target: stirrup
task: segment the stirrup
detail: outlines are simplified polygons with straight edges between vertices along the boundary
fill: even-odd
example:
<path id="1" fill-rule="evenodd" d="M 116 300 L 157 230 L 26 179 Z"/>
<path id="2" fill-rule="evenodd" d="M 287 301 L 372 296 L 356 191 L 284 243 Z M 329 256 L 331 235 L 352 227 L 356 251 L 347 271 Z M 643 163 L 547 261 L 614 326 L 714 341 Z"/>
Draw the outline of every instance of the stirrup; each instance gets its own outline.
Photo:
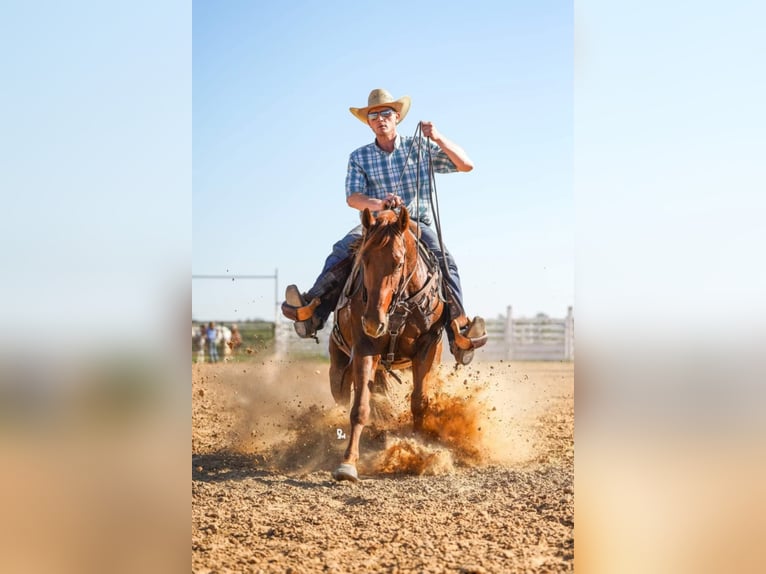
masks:
<path id="1" fill-rule="evenodd" d="M 450 344 L 450 349 L 458 363 L 462 365 L 467 365 L 473 360 L 474 354 L 474 350 L 485 345 L 488 338 L 484 318 L 476 316 L 467 327 L 460 329 L 458 319 L 453 320 L 451 324 L 452 332 L 454 336 L 454 341 Z"/>
<path id="2" fill-rule="evenodd" d="M 320 321 L 317 317 L 313 316 L 305 321 L 294 322 L 293 326 L 296 333 L 301 339 L 314 338 L 319 344 L 319 340 L 317 336 L 317 331 L 321 325 Z"/>
<path id="3" fill-rule="evenodd" d="M 459 328 L 459 318 L 454 319 L 451 323 L 452 333 L 453 331 L 455 344 L 459 349 L 466 350 L 479 348 L 485 345 L 488 337 L 487 335 L 485 321 L 482 317 L 477 316 L 465 327 Z"/>
<path id="4" fill-rule="evenodd" d="M 453 342 L 450 346 L 450 350 L 455 358 L 457 364 L 465 366 L 471 363 L 473 359 L 474 355 L 474 349 L 464 350 L 456 347 Z"/>

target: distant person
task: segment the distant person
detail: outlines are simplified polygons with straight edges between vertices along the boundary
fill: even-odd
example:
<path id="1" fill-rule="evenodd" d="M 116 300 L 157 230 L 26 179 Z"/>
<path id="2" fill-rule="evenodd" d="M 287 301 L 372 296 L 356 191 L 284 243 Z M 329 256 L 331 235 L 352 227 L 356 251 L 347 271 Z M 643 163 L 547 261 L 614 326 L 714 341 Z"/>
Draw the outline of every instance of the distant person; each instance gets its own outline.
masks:
<path id="1" fill-rule="evenodd" d="M 206 338 L 204 325 L 193 327 L 193 339 L 192 337 L 193 345 L 193 350 L 196 355 L 195 363 L 205 362 L 205 344 Z"/>
<path id="2" fill-rule="evenodd" d="M 400 208 L 408 209 L 411 220 L 418 223 L 421 231 L 421 240 L 436 257 L 442 269 L 447 312 L 445 323 L 451 351 L 459 364 L 468 365 L 474 357 L 474 349 L 486 343 L 485 321 L 480 317 L 468 318 L 464 310 L 460 279 L 455 261 L 445 246 L 443 254 L 437 233 L 432 227 L 430 188 L 430 163 L 435 173 L 469 172 L 474 168 L 473 163 L 462 148 L 442 135 L 430 121 L 420 122 L 423 137 L 432 140 L 418 153 L 412 153 L 414 138 L 397 134 L 397 125 L 409 112 L 411 101 L 409 95 L 396 99 L 386 90 L 376 89 L 369 93 L 367 107 L 349 109 L 353 116 L 371 129 L 375 136 L 374 141 L 350 153 L 345 184 L 346 204 L 360 212 L 367 208 L 373 211 Z M 295 285 L 288 285 L 282 309 L 283 314 L 294 322 L 296 333 L 302 338 L 315 337 L 335 307 L 352 265 L 351 244 L 363 234 L 360 224 L 334 245 L 321 273 L 307 293 L 301 293 Z M 470 349 L 460 349 L 454 342 L 457 334 L 470 340 Z"/>
<path id="3" fill-rule="evenodd" d="M 231 339 L 229 342 L 229 347 L 235 355 L 237 353 L 242 344 L 242 338 L 239 330 L 237 325 L 233 324 L 231 327 Z"/>
<path id="4" fill-rule="evenodd" d="M 218 338 L 217 341 L 223 352 L 223 361 L 227 362 L 231 359 L 232 350 L 230 344 L 232 333 L 228 326 L 221 325 L 217 327 Z"/>
<path id="5" fill-rule="evenodd" d="M 214 363 L 218 362 L 217 341 L 217 330 L 215 326 L 215 323 L 211 321 L 208 325 L 206 333 L 208 349 L 209 362 Z"/>

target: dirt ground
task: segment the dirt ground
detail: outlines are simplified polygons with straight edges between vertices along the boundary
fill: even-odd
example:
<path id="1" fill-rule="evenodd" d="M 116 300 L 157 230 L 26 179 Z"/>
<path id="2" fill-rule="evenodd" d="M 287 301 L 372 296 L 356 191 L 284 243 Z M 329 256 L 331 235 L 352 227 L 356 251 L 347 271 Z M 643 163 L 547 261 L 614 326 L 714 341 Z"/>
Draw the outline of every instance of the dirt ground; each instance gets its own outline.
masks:
<path id="1" fill-rule="evenodd" d="M 443 364 L 431 389 L 431 413 L 425 422 L 430 436 L 423 441 L 411 437 L 411 420 L 408 410 L 409 375 L 390 384 L 391 415 L 364 429 L 359 483 L 335 482 L 329 474 L 339 464 L 347 441 L 341 436 L 349 431 L 348 410 L 335 406 L 330 395 L 327 363 L 254 357 L 252 363 L 193 364 L 192 485 L 192 572 L 199 573 L 251 572 L 276 573 L 352 572 L 369 573 L 524 573 L 571 572 L 574 568 L 574 450 L 573 446 L 574 380 L 572 363 L 479 363 L 458 369 Z"/>

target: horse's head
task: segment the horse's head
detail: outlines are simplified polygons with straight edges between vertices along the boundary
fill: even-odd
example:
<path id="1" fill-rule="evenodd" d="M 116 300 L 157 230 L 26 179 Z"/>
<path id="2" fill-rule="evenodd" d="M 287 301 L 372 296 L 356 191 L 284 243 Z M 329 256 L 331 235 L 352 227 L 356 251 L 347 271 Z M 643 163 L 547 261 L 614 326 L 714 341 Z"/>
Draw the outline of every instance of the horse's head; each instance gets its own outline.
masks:
<path id="1" fill-rule="evenodd" d="M 363 211 L 362 220 L 365 231 L 363 241 L 359 253 L 363 270 L 365 307 L 362 317 L 362 326 L 368 337 L 377 338 L 386 334 L 388 330 L 388 318 L 395 295 L 402 285 L 406 268 L 407 249 L 406 234 L 410 220 L 408 212 L 404 207 L 398 216 L 392 211 L 383 211 L 375 218 L 368 208 Z"/>

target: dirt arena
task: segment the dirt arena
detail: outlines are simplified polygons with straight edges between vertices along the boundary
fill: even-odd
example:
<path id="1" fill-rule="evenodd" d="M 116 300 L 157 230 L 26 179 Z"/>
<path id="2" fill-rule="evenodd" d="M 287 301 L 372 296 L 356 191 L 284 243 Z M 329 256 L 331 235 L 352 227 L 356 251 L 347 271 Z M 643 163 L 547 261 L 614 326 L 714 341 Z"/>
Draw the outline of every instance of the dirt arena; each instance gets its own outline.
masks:
<path id="1" fill-rule="evenodd" d="M 403 384 L 391 381 L 391 415 L 364 429 L 359 483 L 335 482 L 329 474 L 341 460 L 347 441 L 338 437 L 349 430 L 348 411 L 334 405 L 329 390 L 328 363 L 254 358 L 251 363 L 193 364 L 192 485 L 192 571 L 196 573 L 350 573 L 482 573 L 570 572 L 574 570 L 574 450 L 573 446 L 574 380 L 572 363 L 479 363 L 456 370 L 444 364 L 431 391 L 431 413 L 426 422 L 430 438 L 424 442 L 413 439 L 408 408 L 409 377 L 405 374 Z"/>

